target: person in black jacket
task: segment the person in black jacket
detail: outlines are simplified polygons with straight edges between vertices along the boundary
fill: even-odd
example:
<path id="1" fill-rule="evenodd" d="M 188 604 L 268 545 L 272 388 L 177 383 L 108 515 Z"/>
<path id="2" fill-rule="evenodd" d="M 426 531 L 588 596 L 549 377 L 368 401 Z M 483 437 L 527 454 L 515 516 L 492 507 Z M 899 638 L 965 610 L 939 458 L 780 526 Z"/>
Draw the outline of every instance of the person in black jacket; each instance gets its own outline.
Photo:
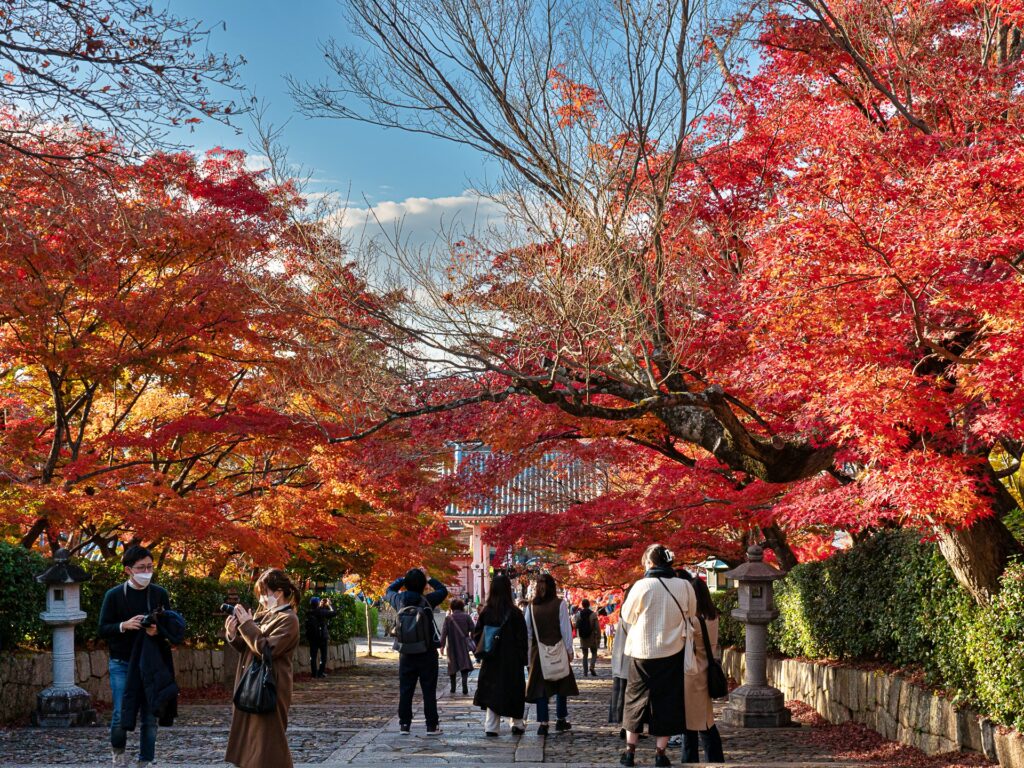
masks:
<path id="1" fill-rule="evenodd" d="M 525 711 L 526 683 L 524 676 L 524 668 L 528 661 L 527 629 L 523 613 L 516 605 L 513 598 L 510 579 L 507 575 L 498 574 L 493 577 L 485 606 L 480 615 L 474 633 L 476 648 L 482 650 L 485 644 L 484 636 L 487 627 L 497 627 L 499 638 L 494 655 L 484 658 L 481 665 L 473 704 L 485 710 L 484 724 L 485 736 L 498 737 L 501 717 L 510 718 L 512 735 L 522 735 L 525 731 L 524 715 Z"/>
<path id="2" fill-rule="evenodd" d="M 328 598 L 321 599 L 314 595 L 310 601 L 305 623 L 306 637 L 310 651 L 310 665 L 312 677 L 325 677 L 329 642 L 329 626 L 328 621 L 338 614 L 333 608 Z"/>
<path id="3" fill-rule="evenodd" d="M 428 735 L 441 734 L 436 696 L 439 666 L 438 655 L 439 640 L 435 623 L 425 652 L 400 652 L 399 663 L 400 696 L 398 713 L 401 733 L 406 734 L 410 732 L 412 717 L 412 700 L 418 680 L 424 700 L 424 713 Z M 428 577 L 425 570 L 413 567 L 405 576 L 394 581 L 386 590 L 385 598 L 398 613 L 405 607 L 421 606 L 432 612 L 429 621 L 433 622 L 432 611 L 446 599 L 449 590 L 439 581 Z M 424 589 L 428 584 L 433 588 L 431 592 L 424 594 Z"/>
<path id="4" fill-rule="evenodd" d="M 126 765 L 125 751 L 128 732 L 122 723 L 122 707 L 131 667 L 132 656 L 137 644 L 144 637 L 165 643 L 156 620 L 155 612 L 171 609 L 168 594 L 162 587 L 150 583 L 153 575 L 153 559 L 149 549 L 134 544 L 125 550 L 122 560 L 127 580 L 106 592 L 99 615 L 99 634 L 107 643 L 109 651 L 109 673 L 112 696 L 110 739 L 114 765 Z M 139 754 L 139 766 L 154 762 L 157 731 L 157 713 L 151 709 L 146 696 L 131 700 L 132 708 L 131 716 L 134 720 L 134 706 L 137 701 L 142 714 Z"/>

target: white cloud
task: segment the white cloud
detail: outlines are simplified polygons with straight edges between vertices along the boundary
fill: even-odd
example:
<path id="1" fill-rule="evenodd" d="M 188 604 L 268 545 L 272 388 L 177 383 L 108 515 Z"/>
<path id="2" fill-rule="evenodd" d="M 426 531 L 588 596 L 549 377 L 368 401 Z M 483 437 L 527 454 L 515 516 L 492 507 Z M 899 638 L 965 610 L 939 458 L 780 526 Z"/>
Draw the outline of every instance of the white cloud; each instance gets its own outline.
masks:
<path id="1" fill-rule="evenodd" d="M 384 239 L 401 244 L 404 249 L 426 249 L 445 248 L 451 239 L 463 239 L 474 234 L 482 236 L 493 230 L 507 231 L 506 213 L 498 203 L 471 190 L 467 190 L 460 195 L 441 197 L 411 197 L 401 201 L 385 201 L 364 207 L 349 207 L 337 214 L 337 222 L 346 235 L 355 242 Z"/>

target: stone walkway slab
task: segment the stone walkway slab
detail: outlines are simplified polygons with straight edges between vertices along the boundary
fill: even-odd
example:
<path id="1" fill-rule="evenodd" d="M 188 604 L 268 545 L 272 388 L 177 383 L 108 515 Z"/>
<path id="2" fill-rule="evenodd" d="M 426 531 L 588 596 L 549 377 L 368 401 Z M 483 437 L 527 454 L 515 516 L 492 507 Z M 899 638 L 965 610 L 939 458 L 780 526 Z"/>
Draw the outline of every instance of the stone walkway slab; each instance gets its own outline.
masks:
<path id="1" fill-rule="evenodd" d="M 378 768 L 452 766 L 499 768 L 583 768 L 617 766 L 622 745 L 617 726 L 607 724 L 607 703 L 611 687 L 606 658 L 599 661 L 599 677 L 580 678 L 581 697 L 570 699 L 571 731 L 537 737 L 532 706 L 527 709 L 528 729 L 524 736 L 513 736 L 505 720 L 499 738 L 487 738 L 483 731 L 482 712 L 472 705 L 472 686 L 469 696 L 448 693 L 448 678 L 441 674 L 439 705 L 443 735 L 427 736 L 417 695 L 411 735 L 400 734 L 397 719 L 397 656 L 374 648 L 379 658 L 361 659 L 357 668 L 339 671 L 323 679 L 297 678 L 287 737 L 297 768 Z M 25 728 L 0 728 L 0 768 L 99 768 L 110 764 L 106 727 L 60 730 Z M 809 726 L 781 729 L 732 729 L 721 726 L 729 768 L 859 768 L 868 764 L 823 753 Z M 231 710 L 226 695 L 224 700 L 182 704 L 176 726 L 159 730 L 157 749 L 158 768 L 228 768 L 223 761 Z M 638 765 L 653 765 L 653 741 L 644 738 L 638 750 Z M 669 754 L 674 764 L 680 765 L 680 751 Z M 129 738 L 129 748 L 137 748 L 137 737 Z"/>

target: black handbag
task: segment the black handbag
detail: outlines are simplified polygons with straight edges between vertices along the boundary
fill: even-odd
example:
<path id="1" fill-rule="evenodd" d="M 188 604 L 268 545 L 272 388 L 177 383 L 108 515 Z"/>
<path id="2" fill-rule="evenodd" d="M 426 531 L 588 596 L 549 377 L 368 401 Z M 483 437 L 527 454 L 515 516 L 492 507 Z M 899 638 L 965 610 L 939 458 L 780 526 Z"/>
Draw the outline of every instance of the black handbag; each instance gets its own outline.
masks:
<path id="1" fill-rule="evenodd" d="M 277 696 L 275 679 L 271 653 L 269 647 L 260 658 L 254 658 L 239 680 L 233 698 L 235 706 L 241 711 L 253 714 L 267 714 L 276 710 Z"/>
<path id="2" fill-rule="evenodd" d="M 481 626 L 481 641 L 476 647 L 474 653 L 478 661 L 483 661 L 498 658 L 501 638 L 501 634 L 509 619 L 507 615 L 500 626 L 486 625 Z"/>
<path id="3" fill-rule="evenodd" d="M 728 693 L 728 681 L 720 662 L 713 654 L 704 618 L 699 618 L 707 660 L 708 691 L 711 699 L 723 699 Z"/>

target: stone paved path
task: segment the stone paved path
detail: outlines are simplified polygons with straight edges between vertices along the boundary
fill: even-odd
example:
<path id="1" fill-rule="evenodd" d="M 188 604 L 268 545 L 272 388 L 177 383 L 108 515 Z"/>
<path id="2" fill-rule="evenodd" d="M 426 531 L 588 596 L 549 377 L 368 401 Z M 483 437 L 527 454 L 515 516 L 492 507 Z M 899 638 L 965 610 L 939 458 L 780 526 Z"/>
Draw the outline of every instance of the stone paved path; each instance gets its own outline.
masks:
<path id="1" fill-rule="evenodd" d="M 472 706 L 471 697 L 449 696 L 446 676 L 439 685 L 443 736 L 427 736 L 419 709 L 410 735 L 400 735 L 395 711 L 397 704 L 396 658 L 390 653 L 382 659 L 361 659 L 358 668 L 336 672 L 324 680 L 298 679 L 290 719 L 288 739 L 298 768 L 356 766 L 360 768 L 411 767 L 443 765 L 525 768 L 547 765 L 575 768 L 617 765 L 621 745 L 617 729 L 606 724 L 609 686 L 607 659 L 597 678 L 581 680 L 581 698 L 570 700 L 571 732 L 539 738 L 532 723 L 524 737 L 512 737 L 505 722 L 500 738 L 484 738 L 480 711 Z M 55 768 L 59 766 L 100 766 L 109 764 L 106 727 L 58 731 L 27 728 L 0 729 L 0 768 Z M 183 704 L 176 726 L 159 730 L 156 763 L 162 768 L 192 768 L 222 766 L 231 708 L 225 701 Z M 807 733 L 813 729 L 807 727 L 776 730 L 723 730 L 726 754 L 737 765 L 771 768 L 853 768 L 862 764 L 824 755 Z M 638 765 L 653 765 L 653 744 L 645 739 L 638 750 Z M 673 763 L 679 764 L 679 751 L 674 752 Z M 138 744 L 130 737 L 129 750 Z M 532 707 L 526 715 L 532 720 Z"/>

